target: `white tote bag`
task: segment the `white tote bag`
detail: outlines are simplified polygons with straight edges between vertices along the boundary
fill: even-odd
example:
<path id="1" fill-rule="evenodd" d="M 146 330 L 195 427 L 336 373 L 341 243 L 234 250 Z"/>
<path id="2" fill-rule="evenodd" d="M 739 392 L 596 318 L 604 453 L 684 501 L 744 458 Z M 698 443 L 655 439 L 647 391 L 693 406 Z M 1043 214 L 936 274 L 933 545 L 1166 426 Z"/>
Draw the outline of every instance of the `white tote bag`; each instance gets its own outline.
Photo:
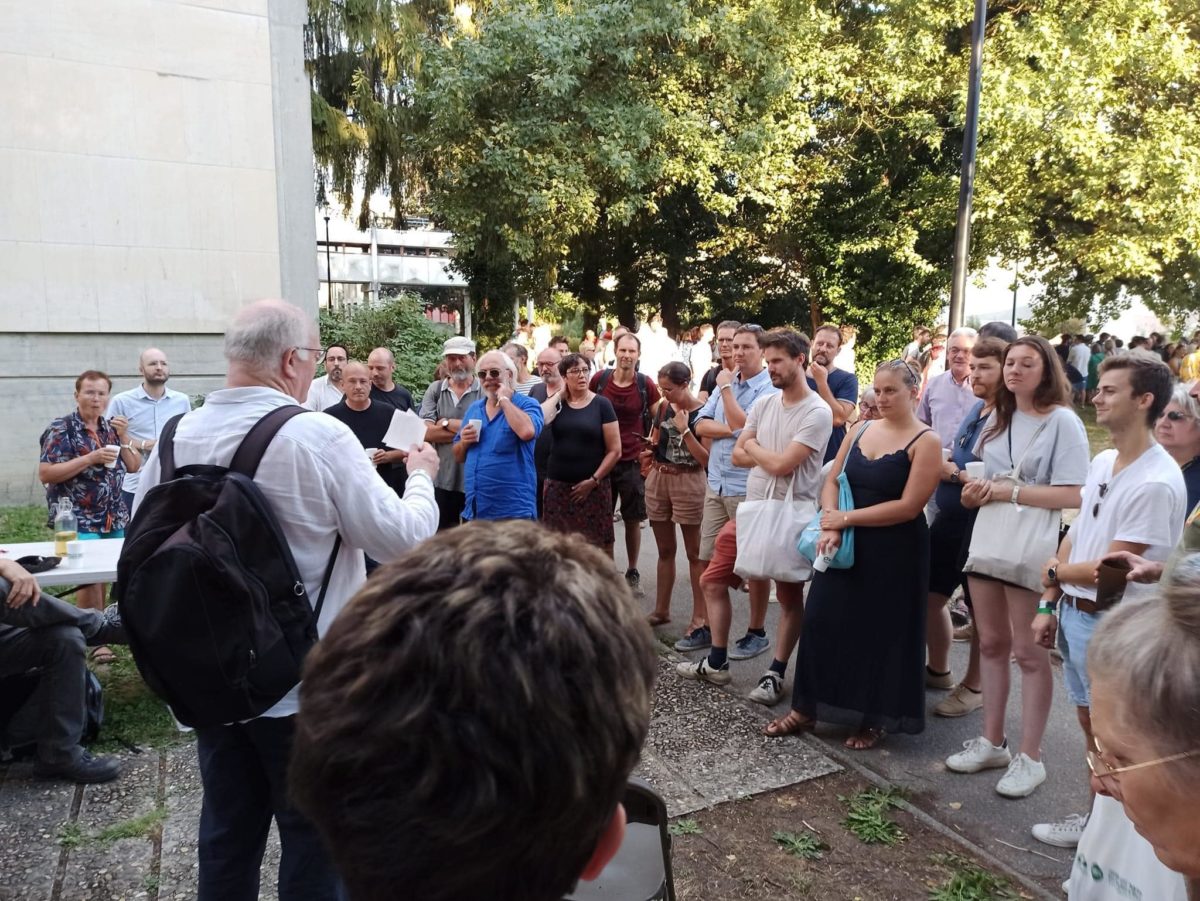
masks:
<path id="1" fill-rule="evenodd" d="M 794 502 L 795 473 L 789 485 L 786 501 L 773 499 L 777 480 L 773 478 L 767 499 L 741 502 L 736 512 L 737 550 L 734 573 L 746 579 L 774 579 L 779 581 L 797 583 L 809 580 L 812 575 L 811 562 L 797 551 L 799 537 L 817 509 L 814 502 Z"/>

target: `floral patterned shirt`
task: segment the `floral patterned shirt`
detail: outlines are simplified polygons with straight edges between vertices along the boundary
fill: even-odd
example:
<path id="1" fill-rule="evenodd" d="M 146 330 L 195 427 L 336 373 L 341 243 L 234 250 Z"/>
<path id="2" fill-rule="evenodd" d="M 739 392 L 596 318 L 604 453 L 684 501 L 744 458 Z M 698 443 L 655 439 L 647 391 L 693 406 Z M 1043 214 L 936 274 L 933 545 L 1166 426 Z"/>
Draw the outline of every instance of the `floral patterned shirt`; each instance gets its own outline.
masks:
<path id="1" fill-rule="evenodd" d="M 70 498 L 81 532 L 110 532 L 124 529 L 129 519 L 129 511 L 121 490 L 126 467 L 119 455 L 116 465 L 111 470 L 101 465 L 91 466 L 63 483 L 45 485 L 49 511 L 48 524 L 52 527 L 58 501 L 63 497 Z M 96 431 L 87 428 L 77 410 L 64 417 L 54 420 L 41 437 L 41 463 L 60 463 L 69 461 L 107 445 L 117 445 L 121 443 L 116 431 L 105 417 L 100 417 Z"/>

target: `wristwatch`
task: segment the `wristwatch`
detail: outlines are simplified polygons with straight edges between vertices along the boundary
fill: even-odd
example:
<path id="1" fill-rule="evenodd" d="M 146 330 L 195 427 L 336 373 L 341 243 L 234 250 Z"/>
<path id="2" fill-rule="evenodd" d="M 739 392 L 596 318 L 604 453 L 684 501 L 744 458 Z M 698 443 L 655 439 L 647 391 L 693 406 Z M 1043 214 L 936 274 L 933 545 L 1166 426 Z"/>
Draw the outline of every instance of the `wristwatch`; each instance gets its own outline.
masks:
<path id="1" fill-rule="evenodd" d="M 1051 566 L 1047 568 L 1046 573 L 1048 579 L 1053 585 L 1058 585 L 1057 568 L 1056 566 Z"/>
<path id="2" fill-rule="evenodd" d="M 450 421 L 448 418 L 443 418 L 437 422 L 437 426 L 444 429 L 448 429 Z"/>
<path id="3" fill-rule="evenodd" d="M 961 470 L 956 469 L 950 476 L 950 481 L 955 484 L 959 484 L 960 480 Z"/>

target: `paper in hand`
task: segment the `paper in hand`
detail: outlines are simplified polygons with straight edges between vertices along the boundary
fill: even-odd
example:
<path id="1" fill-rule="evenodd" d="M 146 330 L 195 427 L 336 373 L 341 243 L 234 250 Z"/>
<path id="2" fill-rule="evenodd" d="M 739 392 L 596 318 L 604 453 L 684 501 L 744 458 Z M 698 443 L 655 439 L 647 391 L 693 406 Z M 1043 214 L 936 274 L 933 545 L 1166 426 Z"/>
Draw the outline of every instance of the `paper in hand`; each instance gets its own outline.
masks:
<path id="1" fill-rule="evenodd" d="M 419 445 L 424 442 L 426 431 L 426 422 L 410 410 L 404 411 L 396 410 L 393 415 L 391 423 L 382 441 L 390 448 L 407 452 L 412 445 Z"/>

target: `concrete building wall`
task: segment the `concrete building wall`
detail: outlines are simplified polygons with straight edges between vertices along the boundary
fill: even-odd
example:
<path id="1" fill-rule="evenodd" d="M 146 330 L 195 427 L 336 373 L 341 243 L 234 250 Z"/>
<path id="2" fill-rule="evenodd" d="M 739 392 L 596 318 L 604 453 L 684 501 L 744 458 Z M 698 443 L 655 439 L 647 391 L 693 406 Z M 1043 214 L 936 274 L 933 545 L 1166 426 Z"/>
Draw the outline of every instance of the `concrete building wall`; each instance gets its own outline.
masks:
<path id="1" fill-rule="evenodd" d="M 148 345 L 162 348 L 173 366 L 172 386 L 195 395 L 219 385 L 224 366 L 220 351 L 223 326 L 240 306 L 259 297 L 282 296 L 315 313 L 317 293 L 309 93 L 301 55 L 305 0 L 58 0 L 52 3 L 0 0 L 0 222 L 0 423 L 0 503 L 41 502 L 36 476 L 38 437 L 49 421 L 73 408 L 73 380 L 84 368 L 99 368 L 114 376 L 114 392 L 135 385 L 138 353 Z"/>

